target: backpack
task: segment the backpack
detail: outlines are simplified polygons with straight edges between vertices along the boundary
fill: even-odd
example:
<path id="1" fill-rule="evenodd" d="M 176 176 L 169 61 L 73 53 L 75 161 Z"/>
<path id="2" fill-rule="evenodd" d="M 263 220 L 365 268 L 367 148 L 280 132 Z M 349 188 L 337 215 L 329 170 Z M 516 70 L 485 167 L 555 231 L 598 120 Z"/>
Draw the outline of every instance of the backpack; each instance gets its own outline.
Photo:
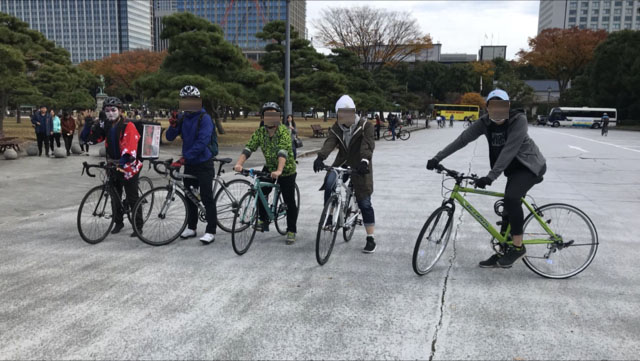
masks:
<path id="1" fill-rule="evenodd" d="M 212 155 L 212 157 L 214 157 L 218 155 L 218 146 L 217 141 L 214 137 L 213 135 L 216 131 L 216 127 L 215 123 L 212 118 L 212 120 L 213 130 L 211 135 L 209 144 L 207 146 L 210 151 Z M 197 121 L 196 134 L 199 133 L 201 121 L 204 116 L 206 113 L 202 111 Z M 185 114 L 183 114 L 178 121 L 179 122 L 179 126 L 181 129 L 181 125 L 183 121 L 184 115 Z"/>

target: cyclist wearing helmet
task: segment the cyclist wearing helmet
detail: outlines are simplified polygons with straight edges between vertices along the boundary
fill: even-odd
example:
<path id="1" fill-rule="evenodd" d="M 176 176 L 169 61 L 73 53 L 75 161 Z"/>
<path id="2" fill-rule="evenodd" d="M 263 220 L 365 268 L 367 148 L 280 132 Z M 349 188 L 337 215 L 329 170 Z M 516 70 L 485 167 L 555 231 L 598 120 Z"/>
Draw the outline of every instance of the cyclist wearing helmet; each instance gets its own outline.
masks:
<path id="1" fill-rule="evenodd" d="M 271 179 L 266 179 L 267 183 L 278 181 L 283 198 L 287 208 L 287 231 L 286 244 L 293 244 L 296 240 L 298 210 L 295 199 L 296 162 L 294 158 L 290 131 L 282 122 L 281 108 L 274 101 L 263 104 L 261 111 L 261 124 L 253 134 L 241 154 L 234 168 L 238 172 L 242 171 L 244 162 L 259 148 L 261 147 L 266 163 L 262 171 L 271 173 Z M 266 211 L 259 201 L 259 212 L 260 218 L 257 225 L 258 230 L 264 232 L 269 230 Z M 262 188 L 266 196 L 270 193 L 271 188 Z"/>
<path id="2" fill-rule="evenodd" d="M 610 121 L 610 119 L 607 113 L 604 113 L 601 119 L 602 124 L 601 125 L 602 128 L 601 133 L 602 136 L 608 136 L 608 129 Z"/>
<path id="3" fill-rule="evenodd" d="M 213 197 L 213 180 L 215 175 L 214 166 L 212 158 L 217 155 L 217 136 L 214 123 L 203 107 L 199 90 L 195 86 L 187 85 L 181 89 L 179 106 L 183 114 L 177 118 L 170 119 L 170 126 L 166 132 L 167 141 L 173 141 L 179 134 L 183 140 L 182 151 L 183 156 L 178 163 L 178 165 L 184 164 L 184 173 L 195 177 L 198 179 L 184 179 L 184 185 L 188 188 L 200 189 L 201 200 L 206 210 L 206 219 L 207 223 L 205 234 L 199 239 L 204 245 L 209 244 L 215 241 L 217 212 Z M 192 238 L 197 236 L 198 211 L 197 207 L 192 201 L 188 201 L 188 226 L 181 235 L 182 239 Z M 209 148 L 212 143 L 214 145 L 213 149 Z"/>
<path id="4" fill-rule="evenodd" d="M 488 114 L 481 117 L 461 133 L 459 137 L 441 151 L 427 163 L 427 169 L 435 169 L 442 160 L 484 134 L 488 140 L 491 171 L 486 176 L 479 179 L 474 185 L 478 188 L 484 188 L 493 183 L 503 171 L 507 179 L 505 191 L 502 233 L 510 222 L 513 246 L 509 247 L 503 255 L 495 254 L 485 261 L 480 262 L 480 267 L 497 267 L 508 268 L 525 255 L 526 249 L 522 243 L 523 235 L 523 222 L 524 218 L 521 200 L 534 185 L 541 182 L 546 171 L 546 161 L 537 146 L 527 133 L 527 118 L 521 110 L 510 109 L 509 95 L 501 89 L 496 89 L 487 96 L 487 104 Z"/>
<path id="5" fill-rule="evenodd" d="M 347 95 L 343 95 L 337 102 L 335 108 L 337 115 L 337 122 L 329 129 L 329 134 L 313 165 L 314 172 L 322 171 L 324 165 L 323 161 L 338 147 L 338 154 L 333 162 L 333 166 L 348 166 L 355 170 L 351 175 L 352 182 L 358 206 L 362 212 L 363 221 L 367 235 L 364 253 L 374 253 L 376 249 L 376 244 L 374 239 L 375 215 L 370 196 L 373 192 L 372 157 L 375 146 L 374 127 L 365 117 L 360 118 L 356 115 L 355 102 Z M 332 172 L 328 172 L 323 185 L 325 204 L 336 186 L 336 175 Z M 387 119 L 392 122 L 392 115 Z M 330 219 L 326 223 L 330 223 L 334 220 Z"/>
<path id="6" fill-rule="evenodd" d="M 118 163 L 118 172 L 113 180 L 115 188 L 121 198 L 123 187 L 126 194 L 126 199 L 129 209 L 133 210 L 138 198 L 138 176 L 143 163 L 136 159 L 140 135 L 134 123 L 127 121 L 123 115 L 122 102 L 117 97 L 108 97 L 103 104 L 103 110 L 107 118 L 94 124 L 89 135 L 89 141 L 93 144 L 104 141 L 106 149 L 106 156 L 108 160 Z M 112 206 L 115 221 L 115 225 L 111 233 L 115 234 L 120 232 L 124 226 L 123 217 L 123 211 L 114 202 Z M 137 213 L 135 220 L 139 230 L 143 228 L 142 214 Z M 131 236 L 136 236 L 134 231 Z"/>

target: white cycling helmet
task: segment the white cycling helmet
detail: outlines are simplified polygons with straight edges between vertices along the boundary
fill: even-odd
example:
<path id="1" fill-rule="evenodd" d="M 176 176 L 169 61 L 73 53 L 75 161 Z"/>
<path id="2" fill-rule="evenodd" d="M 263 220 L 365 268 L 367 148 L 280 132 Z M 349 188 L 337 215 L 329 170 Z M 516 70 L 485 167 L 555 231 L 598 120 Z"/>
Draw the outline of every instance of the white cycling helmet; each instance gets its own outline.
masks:
<path id="1" fill-rule="evenodd" d="M 180 93 L 180 97 L 183 98 L 192 97 L 196 98 L 200 98 L 200 93 L 198 89 L 194 86 L 190 85 L 186 85 L 181 89 Z"/>
<path id="2" fill-rule="evenodd" d="M 509 97 L 506 91 L 496 88 L 487 95 L 486 102 L 488 103 L 490 99 L 497 98 L 502 100 L 509 101 Z"/>

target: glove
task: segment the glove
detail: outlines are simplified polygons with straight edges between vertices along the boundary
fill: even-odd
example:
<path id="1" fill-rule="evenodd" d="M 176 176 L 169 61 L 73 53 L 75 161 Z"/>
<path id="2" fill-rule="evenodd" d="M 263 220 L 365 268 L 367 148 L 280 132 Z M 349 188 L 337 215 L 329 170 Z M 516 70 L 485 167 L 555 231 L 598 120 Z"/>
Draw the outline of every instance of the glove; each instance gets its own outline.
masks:
<path id="1" fill-rule="evenodd" d="M 316 173 L 322 170 L 323 170 L 324 166 L 325 166 L 323 160 L 319 157 L 318 156 L 314 162 L 313 167 L 314 172 Z"/>
<path id="2" fill-rule="evenodd" d="M 426 166 L 427 170 L 432 170 L 436 168 L 439 164 L 439 160 L 435 159 L 437 158 L 433 158 L 428 161 Z"/>
<path id="3" fill-rule="evenodd" d="M 356 170 L 359 174 L 364 175 L 369 173 L 369 163 L 364 160 L 363 160 L 356 166 Z"/>
<path id="4" fill-rule="evenodd" d="M 175 128 L 177 125 L 177 119 L 173 118 L 170 118 L 169 120 L 170 126 Z"/>
<path id="5" fill-rule="evenodd" d="M 488 177 L 485 176 L 475 181 L 475 184 L 474 184 L 476 188 L 484 189 L 486 186 L 490 186 L 492 184 L 492 180 Z"/>
<path id="6" fill-rule="evenodd" d="M 172 163 L 171 166 L 171 167 L 180 168 L 185 163 L 185 159 L 184 158 L 180 158 L 179 160 Z"/>

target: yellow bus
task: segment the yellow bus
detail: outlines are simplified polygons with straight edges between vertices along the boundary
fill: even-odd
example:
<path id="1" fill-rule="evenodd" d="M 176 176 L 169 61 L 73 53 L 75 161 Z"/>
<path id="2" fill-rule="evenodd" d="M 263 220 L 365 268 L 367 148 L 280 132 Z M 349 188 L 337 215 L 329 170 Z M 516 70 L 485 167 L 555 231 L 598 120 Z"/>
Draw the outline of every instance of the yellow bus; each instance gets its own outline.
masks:
<path id="1" fill-rule="evenodd" d="M 466 118 L 473 120 L 477 120 L 479 117 L 479 106 L 475 105 L 442 104 L 433 104 L 432 118 L 436 119 L 434 118 L 437 116 L 444 116 L 446 120 L 450 119 L 451 115 L 453 115 L 455 120 L 463 120 Z"/>

